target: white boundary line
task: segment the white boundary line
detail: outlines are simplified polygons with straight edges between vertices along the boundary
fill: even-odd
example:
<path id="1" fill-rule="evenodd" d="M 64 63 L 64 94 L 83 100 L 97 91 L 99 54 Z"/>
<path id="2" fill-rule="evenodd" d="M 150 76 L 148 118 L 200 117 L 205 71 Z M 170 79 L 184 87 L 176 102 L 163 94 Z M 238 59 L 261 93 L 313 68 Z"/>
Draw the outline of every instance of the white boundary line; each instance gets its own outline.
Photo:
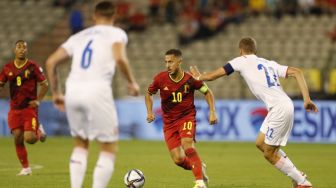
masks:
<path id="1" fill-rule="evenodd" d="M 21 170 L 21 168 L 15 168 L 17 167 L 13 168 L 0 168 L 0 172 L 7 171 L 14 171 Z M 35 164 L 31 164 L 30 167 L 32 170 L 37 169 L 41 169 L 45 167 L 43 165 Z"/>

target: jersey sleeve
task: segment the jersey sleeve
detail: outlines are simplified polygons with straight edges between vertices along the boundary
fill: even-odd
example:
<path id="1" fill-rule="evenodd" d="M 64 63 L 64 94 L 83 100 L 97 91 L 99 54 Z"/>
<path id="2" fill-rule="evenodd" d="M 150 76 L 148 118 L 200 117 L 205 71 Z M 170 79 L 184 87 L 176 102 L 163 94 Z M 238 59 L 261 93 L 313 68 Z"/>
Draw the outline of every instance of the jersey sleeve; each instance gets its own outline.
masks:
<path id="1" fill-rule="evenodd" d="M 241 61 L 239 57 L 237 58 L 236 58 L 232 60 L 231 60 L 227 63 L 228 64 L 224 66 L 225 71 L 229 71 L 225 73 L 229 74 L 228 75 L 235 71 L 239 71 L 238 72 L 242 71 L 243 67 L 242 61 Z"/>
<path id="2" fill-rule="evenodd" d="M 115 43 L 120 43 L 127 44 L 128 40 L 128 38 L 126 32 L 123 30 L 118 28 L 116 31 L 117 32 L 112 33 L 110 38 L 113 40 L 110 42 Z"/>
<path id="3" fill-rule="evenodd" d="M 34 73 L 35 71 L 36 77 L 38 82 L 42 82 L 46 80 L 46 78 L 43 72 L 42 66 L 41 68 L 39 65 L 35 64 L 34 69 Z"/>
<path id="4" fill-rule="evenodd" d="M 159 81 L 158 76 L 155 76 L 153 81 L 148 88 L 148 92 L 151 94 L 156 94 L 159 89 Z"/>
<path id="5" fill-rule="evenodd" d="M 277 63 L 274 61 L 272 61 L 272 62 L 279 77 L 285 78 L 287 73 L 288 66 L 281 65 Z"/>
<path id="6" fill-rule="evenodd" d="M 67 41 L 62 44 L 61 47 L 65 49 L 69 56 L 72 56 L 73 54 L 74 49 L 73 46 L 74 41 L 73 37 L 70 37 Z"/>
<path id="7" fill-rule="evenodd" d="M 0 83 L 6 83 L 7 81 L 7 77 L 5 73 L 5 67 L 1 70 L 0 75 Z"/>
<path id="8" fill-rule="evenodd" d="M 193 83 L 193 87 L 197 90 L 199 90 L 204 84 L 204 82 L 200 80 L 192 79 L 194 80 Z"/>

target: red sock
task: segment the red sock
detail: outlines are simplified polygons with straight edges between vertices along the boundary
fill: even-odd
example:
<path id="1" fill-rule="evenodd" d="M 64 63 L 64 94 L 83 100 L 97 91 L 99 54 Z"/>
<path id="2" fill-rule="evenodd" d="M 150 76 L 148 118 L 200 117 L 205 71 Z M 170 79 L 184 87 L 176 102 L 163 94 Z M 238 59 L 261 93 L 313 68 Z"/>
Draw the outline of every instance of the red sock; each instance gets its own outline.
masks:
<path id="1" fill-rule="evenodd" d="M 191 170 L 192 168 L 190 164 L 190 160 L 186 157 L 185 157 L 182 163 L 176 163 L 177 165 L 185 169 L 186 170 Z"/>
<path id="2" fill-rule="evenodd" d="M 29 165 L 27 151 L 24 145 L 16 145 L 16 153 L 19 160 L 23 168 L 25 168 L 29 167 Z"/>
<path id="3" fill-rule="evenodd" d="M 202 163 L 195 149 L 193 148 L 189 148 L 185 150 L 185 153 L 190 162 L 191 168 L 192 166 L 192 171 L 194 175 L 196 180 L 201 180 L 203 179 L 202 170 Z"/>

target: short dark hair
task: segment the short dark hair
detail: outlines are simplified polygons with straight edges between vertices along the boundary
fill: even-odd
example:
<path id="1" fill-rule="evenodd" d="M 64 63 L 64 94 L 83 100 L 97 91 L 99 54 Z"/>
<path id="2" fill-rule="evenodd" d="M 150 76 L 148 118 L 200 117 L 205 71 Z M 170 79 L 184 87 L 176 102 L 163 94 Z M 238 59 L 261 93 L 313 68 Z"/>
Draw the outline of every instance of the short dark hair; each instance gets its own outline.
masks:
<path id="1" fill-rule="evenodd" d="M 172 49 L 168 50 L 165 54 L 166 55 L 174 55 L 176 57 L 182 57 L 182 53 L 181 50 L 177 49 Z"/>
<path id="2" fill-rule="evenodd" d="M 27 43 L 27 42 L 21 39 L 19 41 L 18 39 L 15 43 L 16 46 L 18 43 L 24 42 L 22 43 Z"/>
<path id="3" fill-rule="evenodd" d="M 116 11 L 115 4 L 113 2 L 109 1 L 101 1 L 103 2 L 99 2 L 95 7 L 95 14 L 108 18 L 109 18 L 113 17 Z"/>
<path id="4" fill-rule="evenodd" d="M 252 54 L 256 54 L 257 52 L 257 44 L 255 39 L 251 37 L 244 37 L 246 38 L 242 38 L 239 43 L 239 48 L 243 50 L 245 53 Z"/>

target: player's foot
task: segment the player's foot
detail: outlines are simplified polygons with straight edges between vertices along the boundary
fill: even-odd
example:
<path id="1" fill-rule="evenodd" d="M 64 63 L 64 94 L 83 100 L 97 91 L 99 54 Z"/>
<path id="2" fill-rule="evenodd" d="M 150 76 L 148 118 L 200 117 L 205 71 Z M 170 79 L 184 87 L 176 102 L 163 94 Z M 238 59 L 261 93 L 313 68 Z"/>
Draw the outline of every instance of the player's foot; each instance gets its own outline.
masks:
<path id="1" fill-rule="evenodd" d="M 305 180 L 302 184 L 299 184 L 295 187 L 298 188 L 312 188 L 312 184 L 306 179 Z"/>
<path id="2" fill-rule="evenodd" d="M 41 125 L 40 123 L 39 128 L 37 132 L 38 138 L 40 141 L 41 142 L 45 142 L 47 138 L 47 135 L 42 124 Z"/>
<path id="3" fill-rule="evenodd" d="M 298 184 L 295 188 L 312 188 L 313 187 L 311 183 L 306 179 L 305 179 L 303 183 Z"/>
<path id="4" fill-rule="evenodd" d="M 292 180 L 292 184 L 293 184 L 292 188 L 297 188 L 298 184 L 296 181 Z M 307 179 L 307 175 L 303 172 L 302 171 L 300 172 L 302 176 L 306 179 Z"/>
<path id="5" fill-rule="evenodd" d="M 203 180 L 196 180 L 195 185 L 193 188 L 207 188 L 207 187 L 204 182 Z"/>
<path id="6" fill-rule="evenodd" d="M 202 163 L 202 171 L 203 179 L 204 183 L 208 186 L 209 182 L 209 179 L 206 173 L 206 169 L 207 167 L 205 163 L 203 161 Z"/>
<path id="7" fill-rule="evenodd" d="M 295 188 L 314 188 L 312 186 L 306 185 L 299 185 Z"/>
<path id="8" fill-rule="evenodd" d="M 25 176 L 32 175 L 32 171 L 30 167 L 26 168 L 22 168 L 22 171 L 21 169 L 20 173 L 17 174 L 17 176 Z"/>

